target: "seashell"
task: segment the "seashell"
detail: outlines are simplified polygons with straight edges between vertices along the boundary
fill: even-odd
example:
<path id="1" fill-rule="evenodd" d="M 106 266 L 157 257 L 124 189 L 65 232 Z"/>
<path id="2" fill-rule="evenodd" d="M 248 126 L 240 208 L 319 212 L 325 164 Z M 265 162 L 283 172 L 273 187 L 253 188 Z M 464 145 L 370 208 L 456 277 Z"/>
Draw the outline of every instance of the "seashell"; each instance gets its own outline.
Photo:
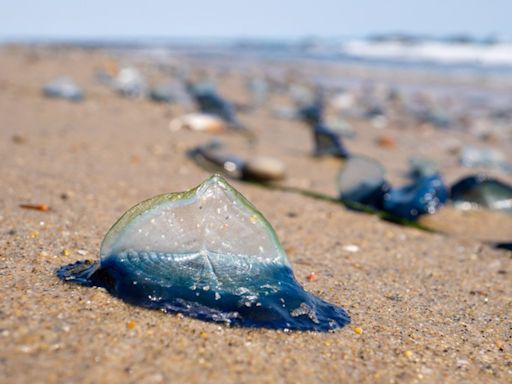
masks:
<path id="1" fill-rule="evenodd" d="M 246 179 L 258 180 L 263 181 L 280 180 L 284 179 L 285 175 L 285 168 L 284 164 L 280 161 L 274 158 L 265 156 L 255 156 L 255 157 L 248 159 L 243 170 Z"/>
<path id="2" fill-rule="evenodd" d="M 173 313 L 181 313 L 198 319 L 240 326 L 279 329 L 327 331 L 342 327 L 351 321 L 344 310 L 306 292 L 296 280 L 287 257 L 270 224 L 257 209 L 220 176 L 212 176 L 197 187 L 187 192 L 164 194 L 142 202 L 129 210 L 110 229 L 102 243 L 99 262 L 80 262 L 59 268 L 57 275 L 64 280 L 90 286 L 104 287 L 112 294 L 132 304 Z"/>
<path id="3" fill-rule="evenodd" d="M 76 102 L 81 101 L 84 97 L 82 90 L 70 79 L 66 77 L 60 77 L 50 82 L 44 86 L 42 91 L 44 96 L 52 98 L 62 98 L 71 101 Z"/>
<path id="4" fill-rule="evenodd" d="M 472 175 L 463 178 L 457 182 L 451 187 L 450 194 L 452 200 L 455 207 L 460 209 L 487 208 L 512 213 L 512 186 L 501 181 L 490 177 L 479 175 Z"/>
<path id="5" fill-rule="evenodd" d="M 280 180 L 285 177 L 285 167 L 283 163 L 277 159 L 269 157 L 259 156 L 253 157 L 245 160 L 238 157 L 224 152 L 222 142 L 213 140 L 203 145 L 197 146 L 188 152 L 189 156 L 199 165 L 209 169 L 214 169 L 229 177 L 239 179 L 262 182 L 267 182 Z"/>
<path id="6" fill-rule="evenodd" d="M 225 122 L 217 116 L 207 114 L 199 113 L 190 113 L 174 119 L 170 121 L 169 127 L 172 131 L 176 131 L 182 129 L 187 129 L 195 131 L 214 132 L 219 132 L 224 130 L 227 128 Z"/>
<path id="7" fill-rule="evenodd" d="M 409 220 L 415 220 L 421 215 L 434 213 L 448 200 L 448 192 L 439 174 L 416 179 L 411 184 L 398 188 L 393 188 L 385 178 L 385 170 L 377 161 L 363 157 L 352 157 L 344 166 L 338 178 L 338 185 L 340 193 L 340 199 L 349 205 L 359 208 L 368 208 L 386 212 L 395 218 Z"/>

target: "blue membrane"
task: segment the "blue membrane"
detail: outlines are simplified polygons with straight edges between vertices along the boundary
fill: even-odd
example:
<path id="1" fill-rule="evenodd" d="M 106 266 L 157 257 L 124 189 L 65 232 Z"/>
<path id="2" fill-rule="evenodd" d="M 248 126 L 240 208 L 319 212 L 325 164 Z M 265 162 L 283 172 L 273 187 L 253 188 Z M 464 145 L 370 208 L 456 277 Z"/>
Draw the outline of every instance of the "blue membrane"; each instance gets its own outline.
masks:
<path id="1" fill-rule="evenodd" d="M 384 196 L 383 207 L 384 211 L 388 212 L 395 216 L 409 220 L 414 220 L 423 215 L 435 213 L 441 207 L 445 204 L 448 199 L 448 192 L 439 174 L 432 176 L 423 178 L 415 181 L 411 184 L 400 188 L 393 188 Z"/>
<path id="2" fill-rule="evenodd" d="M 438 173 L 414 179 L 411 183 L 401 187 L 394 187 L 385 179 L 385 171 L 379 163 L 371 159 L 360 157 L 352 157 L 341 171 L 339 178 L 340 199 L 349 205 L 353 204 L 356 209 L 367 208 L 388 213 L 392 219 L 413 221 L 425 214 L 433 214 L 447 202 L 449 195 L 448 191 L 441 177 Z"/>
<path id="3" fill-rule="evenodd" d="M 154 261 L 148 261 L 147 252 L 132 252 L 131 263 L 126 263 L 125 257 L 111 256 L 99 262 L 82 261 L 61 267 L 57 272 L 58 277 L 66 281 L 88 286 L 102 287 L 115 296 L 131 304 L 151 309 L 158 309 L 170 313 L 180 313 L 200 320 L 223 323 L 230 325 L 253 328 L 282 329 L 308 331 L 331 331 L 342 327 L 350 322 L 350 318 L 344 309 L 326 302 L 307 292 L 303 288 L 296 280 L 291 269 L 287 266 L 277 265 L 267 267 L 249 280 L 245 281 L 247 286 L 240 286 L 235 291 L 218 287 L 213 288 L 183 276 L 168 276 Z M 164 253 L 163 257 L 173 257 Z"/>
<path id="4" fill-rule="evenodd" d="M 441 178 L 437 175 L 417 180 L 410 184 L 403 187 L 396 188 L 392 188 L 388 182 L 384 181 L 377 185 L 361 184 L 359 189 L 354 190 L 349 193 L 341 193 L 341 199 L 347 202 L 354 202 L 370 208 L 388 213 L 396 218 L 408 220 L 415 220 L 421 216 L 427 214 L 432 214 L 439 210 L 448 200 L 448 192 Z"/>

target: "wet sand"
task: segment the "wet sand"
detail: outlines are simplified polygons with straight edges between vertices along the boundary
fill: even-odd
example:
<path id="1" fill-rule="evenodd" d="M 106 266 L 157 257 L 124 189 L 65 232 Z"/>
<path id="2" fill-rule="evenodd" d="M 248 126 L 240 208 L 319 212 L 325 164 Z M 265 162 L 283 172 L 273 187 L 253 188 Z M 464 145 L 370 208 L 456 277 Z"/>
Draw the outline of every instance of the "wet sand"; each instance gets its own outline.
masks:
<path id="1" fill-rule="evenodd" d="M 94 80 L 95 69 L 109 60 L 101 53 L 66 52 L 53 56 L 3 48 L 0 52 L 0 150 L 2 156 L 0 202 L 0 337 L 0 383 L 182 383 L 213 382 L 223 383 L 338 382 L 510 382 L 512 375 L 512 253 L 487 247 L 482 241 L 512 233 L 507 220 L 497 223 L 491 218 L 462 230 L 467 217 L 461 213 L 447 214 L 442 233 L 432 233 L 388 223 L 370 215 L 349 211 L 340 205 L 239 182 L 232 182 L 272 223 L 289 256 L 298 279 L 306 289 L 328 301 L 343 306 L 352 316 L 352 324 L 334 333 L 294 333 L 233 328 L 130 306 L 100 290 L 63 283 L 53 275 L 58 266 L 86 258 L 95 259 L 105 232 L 123 212 L 141 200 L 165 192 L 187 190 L 209 175 L 185 157 L 186 150 L 213 137 L 204 133 L 168 130 L 169 119 L 182 113 L 184 109 L 118 97 Z M 336 196 L 335 178 L 341 162 L 331 159 L 311 159 L 309 131 L 299 123 L 275 120 L 267 109 L 240 116 L 259 135 L 259 143 L 251 148 L 237 134 L 222 135 L 232 149 L 244 154 L 264 154 L 278 157 L 287 164 L 289 184 Z M 357 138 L 345 142 L 352 152 L 373 156 L 383 162 L 395 180 L 400 180 L 408 157 L 422 151 L 441 161 L 448 182 L 467 172 L 436 142 L 450 134 L 465 142 L 476 140 L 466 135 L 425 128 L 421 134 L 422 145 L 418 150 L 418 133 L 389 129 L 385 133 L 396 138 L 395 149 L 377 148 L 374 137 L 382 133 L 356 122 Z M 85 89 L 87 100 L 78 104 L 42 98 L 40 88 L 49 80 L 66 73 Z M 237 79 L 226 79 L 225 94 L 244 99 Z M 51 210 L 43 212 L 19 208 L 23 203 L 46 203 Z M 311 283 L 306 276 L 314 271 L 319 278 Z M 349 251 L 346 245 L 358 245 L 358 252 Z M 511 143 L 497 143 L 507 150 Z"/>

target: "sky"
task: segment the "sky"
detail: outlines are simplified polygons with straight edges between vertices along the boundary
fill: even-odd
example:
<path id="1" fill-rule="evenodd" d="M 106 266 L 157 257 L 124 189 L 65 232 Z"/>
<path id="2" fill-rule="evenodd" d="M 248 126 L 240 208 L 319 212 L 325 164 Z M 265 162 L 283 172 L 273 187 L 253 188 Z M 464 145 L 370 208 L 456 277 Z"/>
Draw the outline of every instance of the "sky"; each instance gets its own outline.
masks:
<path id="1" fill-rule="evenodd" d="M 96 39 L 107 38 L 146 38 L 153 37 L 176 38 L 185 37 L 206 38 L 246 37 L 263 38 L 298 38 L 306 36 L 331 37 L 360 37 L 375 33 L 402 32 L 440 36 L 450 34 L 467 33 L 480 37 L 494 35 L 512 37 L 512 0 L 295 0 L 257 0 L 253 1 L 233 0 L 186 0 L 182 1 L 164 0 L 74 0 L 0 0 L 0 39 L 5 40 L 24 38 Z"/>

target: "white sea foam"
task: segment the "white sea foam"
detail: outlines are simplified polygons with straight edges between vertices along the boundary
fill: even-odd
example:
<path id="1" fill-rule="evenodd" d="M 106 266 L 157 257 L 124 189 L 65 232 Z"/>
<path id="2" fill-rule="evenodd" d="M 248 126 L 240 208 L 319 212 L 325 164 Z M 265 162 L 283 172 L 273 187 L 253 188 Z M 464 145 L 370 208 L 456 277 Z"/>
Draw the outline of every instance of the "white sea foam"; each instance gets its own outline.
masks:
<path id="1" fill-rule="evenodd" d="M 512 43 L 480 44 L 458 43 L 451 43 L 435 41 L 425 41 L 413 43 L 397 41 L 379 41 L 354 40 L 346 42 L 342 46 L 342 53 L 350 56 L 354 56 L 367 59 L 394 60 L 410 62 L 430 62 L 444 64 L 473 64 L 489 66 L 512 66 Z"/>

